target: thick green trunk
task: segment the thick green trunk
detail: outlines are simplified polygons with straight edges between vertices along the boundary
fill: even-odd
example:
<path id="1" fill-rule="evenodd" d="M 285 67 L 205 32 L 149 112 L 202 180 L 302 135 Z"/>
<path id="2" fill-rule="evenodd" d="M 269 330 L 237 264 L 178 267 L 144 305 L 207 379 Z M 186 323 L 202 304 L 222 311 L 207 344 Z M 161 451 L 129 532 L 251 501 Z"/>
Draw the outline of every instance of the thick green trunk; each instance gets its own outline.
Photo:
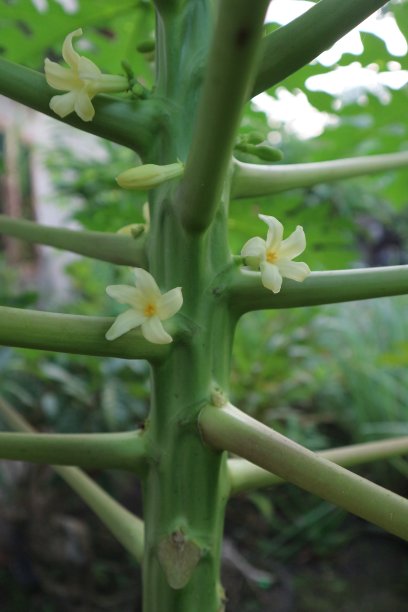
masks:
<path id="1" fill-rule="evenodd" d="M 156 226 L 161 233 L 152 244 L 157 244 L 161 240 L 162 248 L 151 253 L 151 269 L 165 287 L 182 286 L 184 295 L 183 316 L 183 330 L 175 340 L 171 355 L 162 363 L 152 368 L 152 403 L 147 427 L 148 453 L 150 457 L 148 473 L 144 483 L 144 511 L 146 530 L 144 565 L 144 612 L 215 612 L 223 608 L 223 596 L 219 582 L 220 556 L 224 511 L 229 491 L 225 456 L 212 450 L 202 442 L 197 426 L 197 418 L 201 408 L 212 398 L 226 391 L 228 380 L 233 327 L 223 294 L 216 286 L 216 276 L 230 261 L 224 247 L 212 250 L 211 234 L 226 228 L 223 214 L 206 237 L 201 240 L 174 234 L 174 224 L 178 221 L 172 214 L 171 203 L 165 199 L 156 203 L 158 215 L 162 210 L 162 219 Z"/>
<path id="2" fill-rule="evenodd" d="M 144 484 L 144 510 L 146 530 L 144 568 L 144 612 L 216 611 L 222 609 L 219 584 L 219 563 L 224 511 L 229 491 L 224 455 L 215 452 L 203 444 L 197 428 L 197 413 L 210 392 L 212 375 L 210 364 L 213 348 L 199 341 L 193 346 L 179 346 L 165 365 L 156 368 L 153 374 L 154 388 L 148 431 L 149 447 L 151 457 L 148 474 Z"/>
<path id="3" fill-rule="evenodd" d="M 225 456 L 212 450 L 202 442 L 197 425 L 198 414 L 214 393 L 226 388 L 228 382 L 233 326 L 230 320 L 226 301 L 214 285 L 215 278 L 230 262 L 227 240 L 226 203 L 221 201 L 217 218 L 206 234 L 200 237 L 188 235 L 182 229 L 176 207 L 176 188 L 170 184 L 155 191 L 150 201 L 151 231 L 147 245 L 149 269 L 163 290 L 182 286 L 184 302 L 180 320 L 182 329 L 174 339 L 170 355 L 162 363 L 152 366 L 152 401 L 146 432 L 149 463 L 144 485 L 145 546 L 143 568 L 144 596 L 143 612 L 216 612 L 223 609 L 223 594 L 219 582 L 220 556 L 225 506 L 229 492 Z M 194 3 L 186 3 L 175 15 L 163 5 L 157 20 L 157 95 L 167 98 L 169 113 L 159 140 L 151 154 L 156 163 L 170 163 L 180 159 L 185 161 L 191 140 L 205 57 L 211 37 L 213 16 L 211 2 L 200 0 Z"/>
<path id="4" fill-rule="evenodd" d="M 231 264 L 231 257 L 227 248 L 225 202 L 220 203 L 219 213 L 209 231 L 201 238 L 188 236 L 180 228 L 171 193 L 163 193 L 150 202 L 155 221 L 149 243 L 150 270 L 163 288 L 183 287 L 184 304 L 180 318 L 182 329 L 175 338 L 170 355 L 162 362 L 152 368 L 152 403 L 146 432 L 149 460 L 148 475 L 144 482 L 144 512 L 146 533 L 144 563 L 144 612 L 216 612 L 223 608 L 223 594 L 219 583 L 220 557 L 224 511 L 229 491 L 225 454 L 216 453 L 202 442 L 197 425 L 199 410 L 213 397 L 226 392 L 228 384 L 232 338 L 234 325 L 229 312 L 226 296 L 217 283 L 221 271 Z"/>

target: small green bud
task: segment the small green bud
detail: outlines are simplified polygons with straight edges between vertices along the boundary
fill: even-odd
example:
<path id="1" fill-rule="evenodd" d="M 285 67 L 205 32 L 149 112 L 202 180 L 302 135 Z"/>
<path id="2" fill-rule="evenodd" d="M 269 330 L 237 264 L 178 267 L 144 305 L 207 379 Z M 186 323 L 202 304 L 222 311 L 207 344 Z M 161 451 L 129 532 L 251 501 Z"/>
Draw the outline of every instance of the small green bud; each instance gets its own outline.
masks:
<path id="1" fill-rule="evenodd" d="M 280 161 L 283 157 L 282 152 L 278 149 L 268 145 L 255 145 L 243 142 L 238 144 L 235 148 L 237 151 L 255 156 L 263 161 L 272 162 Z"/>
<path id="2" fill-rule="evenodd" d="M 121 63 L 121 65 L 129 81 L 129 82 L 134 78 L 134 74 L 130 64 L 127 60 L 122 60 Z"/>
<path id="3" fill-rule="evenodd" d="M 131 87 L 131 90 L 135 97 L 140 98 L 145 98 L 147 92 L 145 88 L 139 82 L 134 80 L 134 82 Z"/>
<path id="4" fill-rule="evenodd" d="M 162 166 L 153 164 L 147 164 L 132 168 L 120 174 L 116 179 L 117 183 L 122 187 L 126 189 L 143 190 L 147 190 L 152 189 L 167 181 L 178 177 L 182 175 L 184 171 L 184 164 L 177 162 L 172 164 Z"/>
<path id="5" fill-rule="evenodd" d="M 264 135 L 260 132 L 251 132 L 247 137 L 246 139 L 249 144 L 257 145 L 263 142 L 265 139 Z"/>
<path id="6" fill-rule="evenodd" d="M 238 160 L 245 163 L 254 164 L 260 164 L 261 160 L 257 157 L 248 153 L 236 149 L 235 151 L 234 149 L 234 157 Z"/>
<path id="7" fill-rule="evenodd" d="M 141 236 L 145 231 L 145 229 L 146 229 L 144 224 L 130 224 L 128 225 L 123 227 L 118 230 L 117 229 L 117 233 L 122 235 L 129 236 L 133 238 L 137 238 Z"/>
<path id="8" fill-rule="evenodd" d="M 258 145 L 253 147 L 247 152 L 252 153 L 261 159 L 265 161 L 273 162 L 282 160 L 283 156 L 282 152 L 278 149 L 274 147 L 267 145 Z"/>
<path id="9" fill-rule="evenodd" d="M 146 53 L 151 53 L 155 51 L 155 41 L 151 40 L 146 40 L 138 44 L 136 48 L 138 52 L 143 54 Z"/>

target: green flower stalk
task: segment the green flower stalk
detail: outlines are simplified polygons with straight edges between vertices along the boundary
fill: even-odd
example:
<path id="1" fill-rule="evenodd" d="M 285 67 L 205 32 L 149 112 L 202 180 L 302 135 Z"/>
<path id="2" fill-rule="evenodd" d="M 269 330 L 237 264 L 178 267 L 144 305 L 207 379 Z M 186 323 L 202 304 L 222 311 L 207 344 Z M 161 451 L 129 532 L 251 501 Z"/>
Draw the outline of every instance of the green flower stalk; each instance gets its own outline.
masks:
<path id="1" fill-rule="evenodd" d="M 180 161 L 172 164 L 166 165 L 147 164 L 132 168 L 120 174 L 116 179 L 117 183 L 123 188 L 137 190 L 150 190 L 172 179 L 182 176 L 184 169 L 184 165 Z"/>

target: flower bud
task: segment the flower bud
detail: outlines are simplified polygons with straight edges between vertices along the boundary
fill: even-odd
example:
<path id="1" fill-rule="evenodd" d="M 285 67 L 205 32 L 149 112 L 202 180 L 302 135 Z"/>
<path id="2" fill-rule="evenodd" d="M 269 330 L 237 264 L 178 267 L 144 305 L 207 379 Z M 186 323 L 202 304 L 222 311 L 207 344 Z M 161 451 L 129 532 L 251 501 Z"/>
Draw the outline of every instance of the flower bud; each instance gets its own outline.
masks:
<path id="1" fill-rule="evenodd" d="M 178 177 L 182 175 L 184 171 L 184 166 L 180 161 L 172 164 L 162 166 L 153 164 L 147 164 L 132 168 L 120 174 L 116 179 L 117 183 L 122 187 L 126 189 L 143 190 L 147 190 L 152 189 L 167 181 Z"/>
<path id="2" fill-rule="evenodd" d="M 274 162 L 279 161 L 283 158 L 282 152 L 278 149 L 269 145 L 265 145 L 259 144 L 255 145 L 248 143 L 242 142 L 235 146 L 235 153 L 240 152 L 236 156 L 240 159 L 240 153 L 248 154 L 254 156 L 263 161 L 270 162 Z"/>

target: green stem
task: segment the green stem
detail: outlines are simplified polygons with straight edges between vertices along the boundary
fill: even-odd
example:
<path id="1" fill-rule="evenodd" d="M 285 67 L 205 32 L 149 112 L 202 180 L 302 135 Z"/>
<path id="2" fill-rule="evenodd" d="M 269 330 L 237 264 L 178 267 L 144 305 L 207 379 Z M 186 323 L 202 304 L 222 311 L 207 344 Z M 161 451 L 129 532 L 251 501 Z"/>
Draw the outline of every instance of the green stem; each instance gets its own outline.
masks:
<path id="1" fill-rule="evenodd" d="M 320 0 L 315 6 L 296 19 L 265 37 L 262 43 L 262 53 L 253 89 L 250 98 L 272 87 L 314 59 L 371 14 L 386 4 L 388 0 Z"/>
<path id="2" fill-rule="evenodd" d="M 262 286 L 260 274 L 256 272 L 249 274 L 236 269 L 229 289 L 231 309 L 240 316 L 249 311 L 264 309 L 276 309 L 320 305 L 398 295 L 408 294 L 408 265 L 344 270 L 321 272 L 314 272 L 301 283 L 284 279 L 282 289 L 278 294 L 274 294 Z"/>
<path id="3" fill-rule="evenodd" d="M 145 445 L 142 431 L 120 433 L 80 434 L 18 433 L 0 432 L 0 458 L 4 459 L 61 465 L 78 466 L 84 468 L 124 469 L 141 473 L 145 466 Z"/>
<path id="4" fill-rule="evenodd" d="M 408 437 L 396 438 L 330 449 L 318 452 L 317 455 L 329 460 L 343 467 L 351 467 L 370 462 L 393 457 L 408 453 Z M 268 471 L 263 469 L 244 459 L 233 458 L 228 461 L 228 471 L 231 484 L 231 495 L 257 488 L 265 487 L 277 484 L 284 483 L 283 479 Z"/>
<path id="5" fill-rule="evenodd" d="M 140 564 L 143 560 L 144 540 L 144 522 L 130 512 L 115 500 L 87 475 L 78 468 L 74 467 L 64 467 L 54 466 L 54 469 L 94 512 L 113 535 L 122 545 Z"/>
<path id="6" fill-rule="evenodd" d="M 219 574 L 224 512 L 229 490 L 226 475 L 226 458 L 203 444 L 197 426 L 199 409 L 207 403 L 214 385 L 225 389 L 228 383 L 229 363 L 233 329 L 224 295 L 215 295 L 211 290 L 212 281 L 230 260 L 227 238 L 226 201 L 216 203 L 217 213 L 204 235 L 197 236 L 183 230 L 180 223 L 180 195 L 170 183 L 150 192 L 151 230 L 147 247 L 149 270 L 162 288 L 183 287 L 183 305 L 181 317 L 186 329 L 175 340 L 171 353 L 161 362 L 152 366 L 152 401 L 146 432 L 147 448 L 150 459 L 143 485 L 143 501 L 145 520 L 145 550 L 143 566 L 143 612 L 217 612 L 222 609 L 223 596 Z M 165 163 L 186 158 L 196 126 L 197 102 L 201 94 L 202 76 L 213 26 L 214 9 L 219 9 L 221 3 L 210 0 L 181 0 L 176 15 L 164 0 L 159 2 L 160 12 L 157 17 L 156 44 L 157 71 L 156 92 L 168 100 L 169 114 L 168 125 L 157 148 L 158 159 Z M 191 192 L 192 198 L 188 203 L 192 208 L 204 199 L 200 188 Z M 218 135 L 208 129 L 205 138 L 218 140 Z M 199 174 L 207 161 L 206 157 L 195 168 Z M 227 199 L 228 189 L 221 195 Z M 232 8 L 232 0 L 226 3 Z"/>
<path id="7" fill-rule="evenodd" d="M 49 107 L 49 103 L 52 96 L 58 93 L 47 84 L 43 74 L 4 59 L 0 58 L 0 93 L 14 100 L 72 126 L 136 150 L 143 156 L 151 146 L 152 139 L 160 128 L 162 106 L 159 100 L 154 101 L 150 99 L 145 101 L 135 100 L 131 101 L 108 96 L 98 96 L 92 101 L 96 112 L 94 119 L 90 122 L 83 122 L 75 113 L 61 120 Z"/>
<path id="8" fill-rule="evenodd" d="M 203 438 L 208 444 L 221 451 L 226 450 L 242 457 L 296 485 L 370 522 L 403 539 L 408 540 L 408 500 L 369 481 L 321 457 L 253 419 L 229 404 L 221 408 L 206 406 L 200 413 L 200 426 Z"/>
<path id="9" fill-rule="evenodd" d="M 95 513 L 127 551 L 137 560 L 141 562 L 143 557 L 144 539 L 144 529 L 143 522 L 127 510 L 117 502 L 79 468 L 71 467 L 53 466 L 54 471 L 59 474 Z M 33 434 L 35 431 L 22 416 L 17 413 L 7 402 L 0 398 L 0 415 L 12 429 Z"/>
<path id="10" fill-rule="evenodd" d="M 268 195 L 297 188 L 309 187 L 318 184 L 405 167 L 408 165 L 408 152 L 402 152 L 366 157 L 347 158 L 338 160 L 311 163 L 284 165 L 279 164 L 271 166 L 243 163 L 238 161 L 234 162 L 234 170 L 232 184 L 232 198 L 242 198 Z"/>
<path id="11" fill-rule="evenodd" d="M 144 240 L 118 234 L 93 231 L 79 231 L 42 225 L 27 220 L 14 218 L 0 214 L 0 234 L 14 237 L 30 243 L 37 243 L 69 251 L 104 261 L 121 265 L 127 265 L 137 267 L 143 267 L 147 264 L 144 250 Z"/>
<path id="12" fill-rule="evenodd" d="M 221 198 L 225 178 L 230 162 L 232 149 L 244 102 L 251 84 L 254 65 L 262 33 L 262 25 L 268 1 L 260 0 L 252 4 L 245 0 L 224 0 L 220 4 L 217 24 L 212 44 L 198 112 L 196 128 L 193 137 L 184 177 L 180 187 L 179 204 L 183 226 L 190 232 L 203 232 L 210 224 Z"/>
<path id="13" fill-rule="evenodd" d="M 61 314 L 5 307 L 0 307 L 0 345 L 38 349 L 76 354 L 117 357 L 131 359 L 145 359 L 153 361 L 160 359 L 169 353 L 169 345 L 160 345 L 151 343 L 144 339 L 140 331 L 134 330 L 113 341 L 106 341 L 105 334 L 113 322 L 113 318 Z"/>

